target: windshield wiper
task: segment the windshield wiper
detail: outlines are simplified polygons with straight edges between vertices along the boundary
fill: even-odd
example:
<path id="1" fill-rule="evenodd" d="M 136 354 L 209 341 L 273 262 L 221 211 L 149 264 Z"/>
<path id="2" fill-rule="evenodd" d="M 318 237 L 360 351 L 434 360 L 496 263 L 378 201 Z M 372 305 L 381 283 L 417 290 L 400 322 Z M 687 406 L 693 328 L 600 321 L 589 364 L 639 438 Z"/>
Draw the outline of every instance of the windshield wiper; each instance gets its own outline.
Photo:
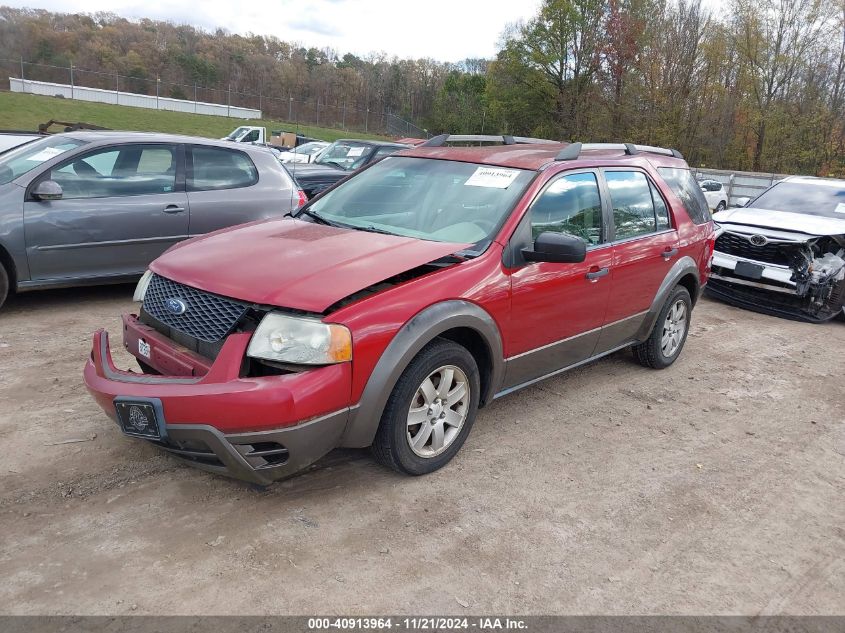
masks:
<path id="1" fill-rule="evenodd" d="M 353 228 L 364 231 L 369 232 L 395 236 L 398 234 L 382 229 L 378 228 L 372 225 L 366 226 L 350 226 Z"/>
<path id="2" fill-rule="evenodd" d="M 348 226 L 328 220 L 320 215 L 307 209 L 303 209 L 296 217 L 300 215 L 306 215 L 312 218 L 318 222 L 325 225 L 332 226 L 338 228 L 349 228 Z"/>

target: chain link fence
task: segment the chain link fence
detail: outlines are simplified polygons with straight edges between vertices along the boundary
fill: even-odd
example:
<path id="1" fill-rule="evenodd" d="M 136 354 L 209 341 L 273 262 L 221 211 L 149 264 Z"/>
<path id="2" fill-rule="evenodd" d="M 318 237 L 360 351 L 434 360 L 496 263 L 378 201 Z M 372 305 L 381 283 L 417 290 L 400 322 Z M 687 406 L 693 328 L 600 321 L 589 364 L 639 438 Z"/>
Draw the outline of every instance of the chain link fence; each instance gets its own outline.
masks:
<path id="1" fill-rule="evenodd" d="M 197 109 L 200 104 L 214 104 L 235 108 L 249 108 L 261 111 L 261 118 L 297 125 L 311 125 L 367 133 L 406 137 L 429 138 L 427 130 L 385 109 L 362 107 L 344 100 L 319 98 L 297 99 L 293 91 L 281 86 L 267 94 L 256 94 L 233 90 L 230 85 L 223 88 L 170 82 L 154 78 L 88 70 L 76 67 L 27 62 L 22 60 L 0 58 L 0 77 L 21 78 L 25 93 L 27 80 L 69 85 L 72 93 L 76 86 L 113 92 L 115 100 L 108 101 L 104 97 L 103 102 L 115 103 L 120 92 L 186 101 Z"/>

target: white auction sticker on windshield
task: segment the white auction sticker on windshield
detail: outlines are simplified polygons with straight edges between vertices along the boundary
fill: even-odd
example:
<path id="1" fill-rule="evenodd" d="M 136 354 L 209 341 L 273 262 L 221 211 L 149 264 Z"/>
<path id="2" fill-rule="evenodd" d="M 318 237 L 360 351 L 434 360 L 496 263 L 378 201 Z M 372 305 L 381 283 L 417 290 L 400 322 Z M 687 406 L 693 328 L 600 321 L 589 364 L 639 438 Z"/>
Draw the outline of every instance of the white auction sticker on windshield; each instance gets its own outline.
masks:
<path id="1" fill-rule="evenodd" d="M 464 183 L 467 186 L 498 188 L 505 189 L 510 186 L 519 174 L 518 170 L 490 167 L 478 167 L 471 177 Z"/>
<path id="2" fill-rule="evenodd" d="M 839 203 L 834 210 L 835 213 L 845 214 L 845 203 Z"/>
<path id="3" fill-rule="evenodd" d="M 346 157 L 357 157 L 363 155 L 365 148 L 363 147 L 350 147 Z"/>

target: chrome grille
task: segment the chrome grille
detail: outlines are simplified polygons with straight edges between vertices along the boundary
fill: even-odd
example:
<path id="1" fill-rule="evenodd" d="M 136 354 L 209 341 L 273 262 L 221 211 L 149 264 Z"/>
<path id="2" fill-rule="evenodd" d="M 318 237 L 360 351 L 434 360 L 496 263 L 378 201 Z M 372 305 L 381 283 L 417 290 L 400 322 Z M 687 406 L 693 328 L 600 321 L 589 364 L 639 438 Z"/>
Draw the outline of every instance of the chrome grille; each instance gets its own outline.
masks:
<path id="1" fill-rule="evenodd" d="M 717 238 L 715 246 L 716 251 L 761 262 L 784 266 L 792 266 L 795 256 L 800 247 L 800 243 L 777 243 L 771 242 L 762 246 L 756 246 L 743 236 L 728 232 L 725 232 Z"/>
<path id="2" fill-rule="evenodd" d="M 248 309 L 246 305 L 178 283 L 154 274 L 150 281 L 143 303 L 143 310 L 160 322 L 178 331 L 207 343 L 216 343 L 229 334 Z M 167 301 L 173 298 L 184 303 L 186 308 L 183 314 L 178 314 L 168 309 Z"/>

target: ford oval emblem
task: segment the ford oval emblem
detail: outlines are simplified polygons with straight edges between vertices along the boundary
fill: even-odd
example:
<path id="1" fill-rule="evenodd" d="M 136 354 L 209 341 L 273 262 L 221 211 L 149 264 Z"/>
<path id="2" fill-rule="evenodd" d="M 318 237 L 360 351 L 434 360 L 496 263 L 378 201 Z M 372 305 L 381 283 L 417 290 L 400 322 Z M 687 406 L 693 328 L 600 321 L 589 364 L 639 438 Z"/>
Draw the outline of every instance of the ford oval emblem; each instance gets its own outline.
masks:
<path id="1" fill-rule="evenodd" d="M 748 239 L 753 245 L 758 246 L 764 246 L 768 243 L 768 239 L 765 236 L 757 234 L 758 235 L 753 235 Z"/>
<path id="2" fill-rule="evenodd" d="M 169 312 L 175 315 L 180 315 L 184 314 L 187 310 L 187 304 L 183 300 L 179 298 L 174 298 L 172 297 L 165 300 L 165 306 Z"/>

